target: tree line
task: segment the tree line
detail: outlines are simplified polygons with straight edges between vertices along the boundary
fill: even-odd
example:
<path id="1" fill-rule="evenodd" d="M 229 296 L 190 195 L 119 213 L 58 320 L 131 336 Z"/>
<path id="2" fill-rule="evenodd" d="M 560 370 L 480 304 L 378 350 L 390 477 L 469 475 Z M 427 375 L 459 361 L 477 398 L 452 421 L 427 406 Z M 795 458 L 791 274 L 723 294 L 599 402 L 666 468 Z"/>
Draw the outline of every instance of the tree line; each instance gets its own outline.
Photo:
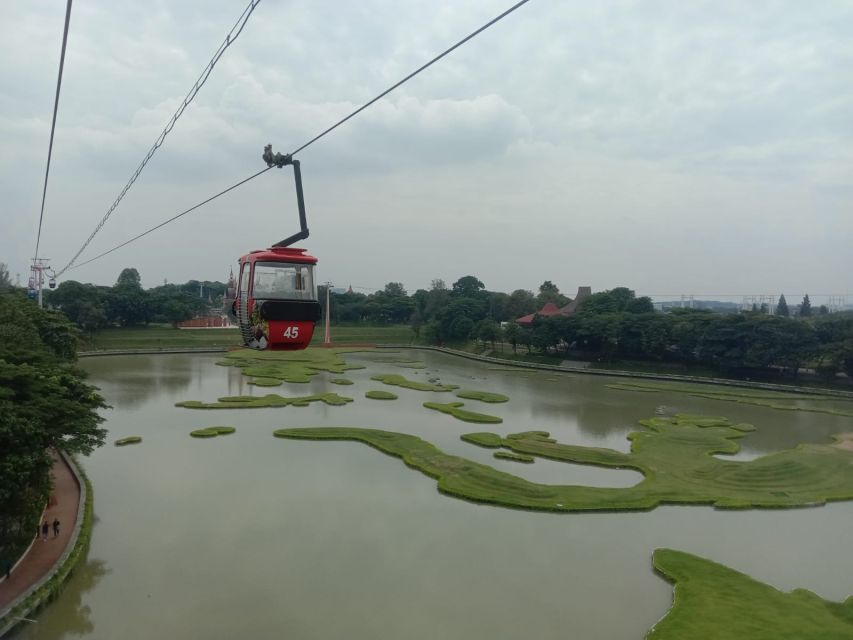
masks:
<path id="1" fill-rule="evenodd" d="M 180 322 L 208 313 L 211 306 L 220 308 L 227 284 L 219 282 L 191 280 L 183 284 L 164 284 L 147 290 L 142 288 L 140 274 L 135 268 L 126 268 L 121 271 L 115 284 L 111 287 L 80 283 L 72 280 L 63 281 L 55 290 L 45 290 L 44 295 L 45 304 L 60 310 L 75 324 L 86 332 L 92 332 L 108 326 L 134 326 L 152 323 L 169 323 L 176 325 Z"/>
<path id="2" fill-rule="evenodd" d="M 99 426 L 102 421 L 97 410 L 107 407 L 95 387 L 85 383 L 83 373 L 75 367 L 78 331 L 61 312 L 41 309 L 21 292 L 0 281 L 0 453 L 0 566 L 7 567 L 29 543 L 50 493 L 51 449 L 60 449 L 66 452 L 87 454 L 104 442 L 106 431 Z"/>

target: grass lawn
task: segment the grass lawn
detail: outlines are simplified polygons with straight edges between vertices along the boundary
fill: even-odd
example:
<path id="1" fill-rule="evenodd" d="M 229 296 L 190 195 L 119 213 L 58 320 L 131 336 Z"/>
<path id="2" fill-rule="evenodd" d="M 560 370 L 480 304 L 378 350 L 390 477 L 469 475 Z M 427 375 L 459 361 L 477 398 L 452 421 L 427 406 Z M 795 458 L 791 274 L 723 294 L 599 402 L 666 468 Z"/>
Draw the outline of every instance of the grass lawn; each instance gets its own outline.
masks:
<path id="1" fill-rule="evenodd" d="M 220 347 L 224 348 L 241 345 L 240 331 L 236 328 L 194 329 L 176 329 L 170 326 L 150 325 L 143 327 L 113 328 L 104 329 L 82 339 L 80 347 L 81 351 L 124 349 L 161 349 L 191 347 Z M 413 339 L 411 328 L 407 325 L 384 325 L 380 326 L 332 326 L 331 331 L 332 340 L 336 343 L 348 343 L 411 344 Z M 324 338 L 324 327 L 318 324 L 311 344 L 321 344 Z"/>

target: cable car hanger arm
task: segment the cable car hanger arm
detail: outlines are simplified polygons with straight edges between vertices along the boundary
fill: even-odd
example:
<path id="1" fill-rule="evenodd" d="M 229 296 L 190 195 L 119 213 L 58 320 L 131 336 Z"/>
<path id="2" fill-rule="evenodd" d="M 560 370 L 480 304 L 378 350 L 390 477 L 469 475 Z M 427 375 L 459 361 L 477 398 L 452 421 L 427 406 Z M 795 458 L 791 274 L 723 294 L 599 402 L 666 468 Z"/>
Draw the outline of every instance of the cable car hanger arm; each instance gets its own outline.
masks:
<path id="1" fill-rule="evenodd" d="M 308 238 L 309 234 L 309 230 L 307 226 L 306 215 L 302 185 L 300 165 L 300 161 L 292 159 L 292 154 L 272 153 L 272 144 L 267 144 L 264 149 L 263 158 L 269 168 L 275 167 L 281 168 L 288 164 L 293 166 L 300 226 L 300 231 L 271 246 L 274 247 L 287 247 L 300 240 Z"/>

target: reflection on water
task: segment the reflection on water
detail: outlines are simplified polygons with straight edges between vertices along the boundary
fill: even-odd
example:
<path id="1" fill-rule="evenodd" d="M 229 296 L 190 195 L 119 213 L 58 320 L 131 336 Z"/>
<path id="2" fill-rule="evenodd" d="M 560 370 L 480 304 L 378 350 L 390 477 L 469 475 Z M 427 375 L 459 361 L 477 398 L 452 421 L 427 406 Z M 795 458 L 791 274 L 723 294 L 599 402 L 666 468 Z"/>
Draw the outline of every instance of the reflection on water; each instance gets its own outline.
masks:
<path id="1" fill-rule="evenodd" d="M 658 547 L 674 547 L 722 562 L 783 590 L 805 587 L 836 601 L 853 592 L 853 554 L 849 553 L 849 531 L 853 529 L 853 503 L 838 503 L 815 509 L 719 511 L 706 507 L 662 507 L 643 513 L 542 514 L 474 504 L 439 494 L 434 480 L 359 443 L 286 441 L 271 437 L 281 427 L 348 426 L 384 429 L 417 435 L 449 453 L 467 457 L 536 482 L 568 484 L 635 483 L 639 474 L 543 460 L 527 465 L 493 459 L 491 451 L 460 441 L 461 433 L 488 430 L 504 435 L 525 430 L 546 430 L 561 442 L 628 450 L 627 435 L 662 405 L 674 412 L 718 414 L 759 427 L 741 441 L 745 453 L 765 454 L 804 441 L 825 442 L 831 433 L 851 430 L 849 422 L 826 415 L 785 412 L 666 393 L 646 394 L 609 390 L 606 377 L 489 371 L 483 364 L 438 354 L 403 350 L 397 355 L 425 362 L 426 369 L 406 369 L 360 357 L 367 369 L 346 372 L 354 384 L 343 388 L 327 382 L 338 375 L 319 373 L 311 382 L 261 390 L 248 385 L 237 369 L 215 365 L 220 356 L 170 355 L 101 358 L 81 362 L 115 409 L 105 412 L 110 439 L 141 434 L 144 442 L 131 448 L 103 447 L 83 462 L 93 483 L 97 520 L 90 548 L 101 564 L 88 562 L 58 597 L 19 638 L 336 638 L 561 639 L 567 638 L 640 639 L 671 604 L 672 588 L 651 571 L 651 552 Z M 427 393 L 394 387 L 398 401 L 366 400 L 365 391 L 384 388 L 370 376 L 396 372 L 419 381 L 438 375 L 444 383 L 509 395 L 509 403 L 491 405 L 465 400 L 467 408 L 502 417 L 503 424 L 471 425 L 422 407 L 424 400 L 452 401 L 453 393 Z M 182 399 L 209 401 L 225 395 L 278 393 L 297 395 L 333 391 L 356 399 L 346 406 L 216 411 L 194 411 L 173 406 Z M 190 430 L 216 424 L 236 426 L 235 435 L 208 440 L 189 438 Z"/>
<path id="2" fill-rule="evenodd" d="M 21 640 L 37 638 L 43 640 L 57 640 L 71 635 L 82 636 L 94 634 L 95 627 L 90 606 L 84 603 L 84 596 L 96 586 L 110 571 L 104 561 L 89 559 L 88 556 L 78 564 L 65 586 L 62 596 L 40 613 L 35 615 L 39 618 L 36 623 L 23 622 L 10 637 Z"/>

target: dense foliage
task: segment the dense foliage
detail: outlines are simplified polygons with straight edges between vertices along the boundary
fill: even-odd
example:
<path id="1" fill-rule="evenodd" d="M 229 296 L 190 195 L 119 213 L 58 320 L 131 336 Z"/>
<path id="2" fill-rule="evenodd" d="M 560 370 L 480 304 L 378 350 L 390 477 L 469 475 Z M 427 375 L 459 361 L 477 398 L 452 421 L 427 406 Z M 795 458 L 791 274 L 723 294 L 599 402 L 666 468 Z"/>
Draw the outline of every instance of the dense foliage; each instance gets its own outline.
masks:
<path id="1" fill-rule="evenodd" d="M 88 453 L 104 442 L 106 431 L 98 426 L 102 421 L 96 410 L 106 406 L 94 387 L 84 383 L 82 373 L 74 366 L 78 332 L 60 312 L 42 310 L 19 293 L 0 293 L 0 453 L 0 561 L 8 562 L 31 537 L 36 523 L 49 495 L 51 459 L 49 451 L 54 448 L 71 453 Z"/>
<path id="2" fill-rule="evenodd" d="M 166 284 L 146 290 L 142 288 L 140 275 L 135 268 L 124 268 L 113 287 L 84 284 L 73 280 L 63 281 L 55 290 L 43 292 L 46 304 L 63 311 L 70 320 L 87 333 L 109 326 L 136 326 L 153 322 L 174 324 L 208 312 L 210 306 L 221 308 L 223 295 L 226 288 L 225 283 L 193 280 L 183 284 Z"/>

